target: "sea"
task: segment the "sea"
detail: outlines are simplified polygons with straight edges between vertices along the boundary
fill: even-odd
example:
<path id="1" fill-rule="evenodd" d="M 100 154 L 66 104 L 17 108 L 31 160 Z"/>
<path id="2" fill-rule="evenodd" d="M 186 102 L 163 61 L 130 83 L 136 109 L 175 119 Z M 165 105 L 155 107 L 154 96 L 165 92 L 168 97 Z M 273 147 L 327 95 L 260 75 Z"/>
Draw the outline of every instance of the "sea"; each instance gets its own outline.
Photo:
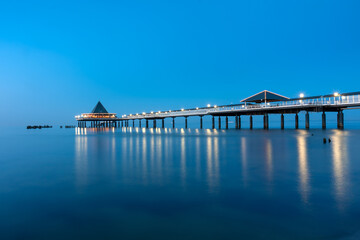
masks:
<path id="1" fill-rule="evenodd" d="M 23 128 L 2 128 L 0 135 L 0 239 L 145 239 L 167 240 L 172 239 L 292 239 L 360 239 L 360 129 L 337 130 L 271 129 L 179 129 L 165 128 L 73 128 L 27 129 Z"/>

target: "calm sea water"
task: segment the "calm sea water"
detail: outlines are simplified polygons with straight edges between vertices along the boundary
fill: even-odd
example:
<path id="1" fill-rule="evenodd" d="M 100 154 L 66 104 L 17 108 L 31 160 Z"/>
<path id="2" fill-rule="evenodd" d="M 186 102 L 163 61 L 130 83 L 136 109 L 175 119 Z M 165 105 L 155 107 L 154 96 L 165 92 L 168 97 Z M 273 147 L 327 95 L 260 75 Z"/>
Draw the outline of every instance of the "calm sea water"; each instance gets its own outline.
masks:
<path id="1" fill-rule="evenodd" d="M 125 129 L 81 130 L 77 129 L 5 130 L 0 134 L 0 239 L 206 239 L 360 239 L 360 130 L 312 130 L 308 131 L 302 130 L 220 130 L 148 129 L 129 128 Z M 331 138 L 331 143 L 323 144 L 323 137 Z"/>

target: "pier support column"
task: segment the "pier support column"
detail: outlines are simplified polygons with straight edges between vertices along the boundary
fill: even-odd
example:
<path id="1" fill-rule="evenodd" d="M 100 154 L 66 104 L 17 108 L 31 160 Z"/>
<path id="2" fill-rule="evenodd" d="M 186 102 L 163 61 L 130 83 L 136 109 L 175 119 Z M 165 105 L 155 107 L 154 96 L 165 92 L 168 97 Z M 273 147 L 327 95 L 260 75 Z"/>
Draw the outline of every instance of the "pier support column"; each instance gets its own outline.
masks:
<path id="1" fill-rule="evenodd" d="M 186 130 L 188 126 L 187 123 L 187 117 L 185 117 L 185 128 Z"/>
<path id="2" fill-rule="evenodd" d="M 322 129 L 326 129 L 326 115 L 324 111 L 322 114 Z"/>
<path id="3" fill-rule="evenodd" d="M 148 128 L 149 127 L 148 120 L 147 118 L 146 120 L 146 128 Z"/>
<path id="4" fill-rule="evenodd" d="M 203 127 L 203 118 L 202 120 L 203 116 L 200 116 L 200 129 L 204 128 Z"/>
<path id="5" fill-rule="evenodd" d="M 344 115 L 342 110 L 340 110 L 337 115 L 337 123 L 338 129 L 344 129 Z"/>
<path id="6" fill-rule="evenodd" d="M 298 113 L 296 113 L 295 118 L 295 129 L 298 129 L 299 127 L 299 120 Z"/>
<path id="7" fill-rule="evenodd" d="M 263 119 L 264 117 L 264 129 L 269 129 L 269 128 L 268 113 L 265 113 Z"/>
<path id="8" fill-rule="evenodd" d="M 132 125 L 133 129 L 135 126 L 135 122 L 136 121 L 132 120 Z"/>
<path id="9" fill-rule="evenodd" d="M 156 126 L 156 119 L 154 119 L 153 122 L 153 127 L 155 130 Z"/>
<path id="10" fill-rule="evenodd" d="M 309 112 L 306 112 L 305 117 L 305 128 L 308 129 L 310 128 L 310 123 Z"/>
<path id="11" fill-rule="evenodd" d="M 284 127 L 284 116 L 285 115 L 281 114 L 281 128 L 283 131 Z"/>
<path id="12" fill-rule="evenodd" d="M 162 127 L 164 130 L 165 126 L 164 119 L 162 119 Z"/>
<path id="13" fill-rule="evenodd" d="M 212 116 L 212 129 L 215 129 L 215 118 L 216 117 Z"/>
<path id="14" fill-rule="evenodd" d="M 218 120 L 218 129 L 221 129 L 221 117 L 219 115 Z"/>
<path id="15" fill-rule="evenodd" d="M 253 117 L 254 116 L 250 115 L 250 120 L 249 118 L 250 124 L 250 129 L 253 129 Z"/>
<path id="16" fill-rule="evenodd" d="M 241 129 L 241 115 L 239 115 L 238 118 L 238 129 Z"/>
<path id="17" fill-rule="evenodd" d="M 225 117 L 226 129 L 228 129 L 228 116 Z"/>
<path id="18" fill-rule="evenodd" d="M 175 117 L 172 117 L 172 127 L 174 130 L 175 126 Z"/>
<path id="19" fill-rule="evenodd" d="M 141 120 L 143 119 L 139 119 L 139 128 L 141 128 Z"/>
<path id="20" fill-rule="evenodd" d="M 235 119 L 235 129 L 238 129 L 238 117 L 236 114 Z"/>

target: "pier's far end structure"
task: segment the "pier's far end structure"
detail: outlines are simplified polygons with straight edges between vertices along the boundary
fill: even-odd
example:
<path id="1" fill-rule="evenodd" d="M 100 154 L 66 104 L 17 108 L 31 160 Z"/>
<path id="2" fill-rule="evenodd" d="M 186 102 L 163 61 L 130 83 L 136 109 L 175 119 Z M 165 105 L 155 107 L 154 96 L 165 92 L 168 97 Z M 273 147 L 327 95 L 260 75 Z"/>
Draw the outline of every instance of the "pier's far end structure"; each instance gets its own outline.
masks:
<path id="1" fill-rule="evenodd" d="M 360 108 L 360 92 L 342 93 L 335 93 L 321 96 L 305 97 L 301 94 L 299 98 L 291 98 L 265 90 L 242 100 L 239 104 L 235 104 L 218 106 L 216 105 L 186 109 L 162 111 L 146 113 L 140 113 L 125 115 L 117 117 L 115 113 L 108 113 L 102 104 L 99 101 L 91 113 L 85 113 L 75 117 L 78 122 L 78 127 L 88 127 L 88 122 L 90 122 L 90 127 L 129 127 L 142 126 L 142 121 L 146 121 L 144 127 L 149 128 L 149 121 L 152 121 L 152 127 L 156 129 L 158 120 L 161 120 L 161 127 L 164 128 L 166 118 L 172 119 L 172 128 L 175 128 L 175 118 L 184 118 L 185 122 L 185 129 L 188 126 L 187 121 L 187 117 L 199 117 L 200 123 L 198 128 L 203 128 L 203 117 L 208 116 L 212 117 L 212 127 L 214 130 L 216 123 L 215 118 L 219 119 L 216 127 L 221 128 L 222 119 L 225 118 L 225 124 L 224 128 L 229 128 L 229 118 L 233 116 L 236 129 L 242 129 L 241 118 L 247 116 L 249 117 L 249 128 L 253 129 L 253 115 L 263 115 L 263 129 L 269 129 L 269 115 L 274 114 L 281 114 L 281 130 L 285 127 L 284 118 L 285 113 L 294 115 L 294 125 L 295 129 L 299 129 L 299 119 L 298 114 L 305 111 L 305 129 L 310 129 L 310 112 L 315 112 L 322 113 L 322 128 L 326 130 L 326 112 L 337 112 L 337 129 L 344 129 L 344 115 L 343 110 L 348 109 L 356 109 Z"/>
<path id="2" fill-rule="evenodd" d="M 78 122 L 78 127 L 87 127 L 87 122 L 90 122 L 90 127 L 115 127 L 116 123 L 115 120 L 118 120 L 115 113 L 108 113 L 108 112 L 105 108 L 100 101 L 95 105 L 95 106 L 91 112 L 92 113 L 82 113 L 81 115 L 75 116 L 75 117 Z"/>

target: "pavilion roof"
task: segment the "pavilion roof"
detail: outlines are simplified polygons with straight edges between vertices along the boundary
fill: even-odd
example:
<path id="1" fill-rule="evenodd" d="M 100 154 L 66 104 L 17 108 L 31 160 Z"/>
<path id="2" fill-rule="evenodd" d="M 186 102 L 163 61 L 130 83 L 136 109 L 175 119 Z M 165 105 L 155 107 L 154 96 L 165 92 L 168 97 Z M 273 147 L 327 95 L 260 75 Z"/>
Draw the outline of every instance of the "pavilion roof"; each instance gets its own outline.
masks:
<path id="1" fill-rule="evenodd" d="M 240 101 L 243 102 L 253 102 L 258 103 L 267 102 L 284 101 L 290 99 L 286 97 L 269 91 L 268 90 L 264 90 L 264 91 L 258 93 L 242 100 Z"/>
<path id="2" fill-rule="evenodd" d="M 99 101 L 93 109 L 91 113 L 108 113 L 108 112 L 105 108 L 100 101 Z"/>

